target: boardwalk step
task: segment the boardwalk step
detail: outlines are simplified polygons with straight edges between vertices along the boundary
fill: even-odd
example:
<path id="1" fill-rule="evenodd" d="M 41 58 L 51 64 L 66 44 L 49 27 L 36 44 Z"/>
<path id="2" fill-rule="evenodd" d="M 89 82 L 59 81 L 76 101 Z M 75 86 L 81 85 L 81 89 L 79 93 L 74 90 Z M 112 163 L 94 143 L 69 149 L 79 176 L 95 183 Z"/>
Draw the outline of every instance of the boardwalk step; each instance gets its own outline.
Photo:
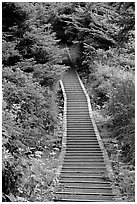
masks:
<path id="1" fill-rule="evenodd" d="M 96 135 L 94 134 L 90 135 L 92 134 L 84 134 L 86 135 L 76 134 L 77 133 L 69 135 L 68 134 L 68 138 L 74 138 L 79 139 L 77 138 L 81 139 L 85 139 L 84 138 L 86 139 L 90 139 L 98 141 L 97 140 Z"/>
<path id="2" fill-rule="evenodd" d="M 69 169 L 71 170 L 66 169 L 62 169 L 61 174 L 71 174 L 84 175 L 88 175 L 86 176 L 90 175 L 88 176 L 93 175 L 104 175 L 104 170 L 100 169 L 96 169 L 96 171 L 93 170 L 95 169 L 93 169 L 89 171 L 84 169 L 83 170 L 75 169 L 73 170 Z"/>
<path id="3" fill-rule="evenodd" d="M 93 155 L 89 157 L 89 155 L 77 155 L 75 156 L 74 154 L 72 158 L 72 155 L 65 155 L 64 159 L 65 157 L 65 159 L 72 160 L 72 161 L 75 160 L 86 160 L 86 161 L 90 160 L 94 161 L 95 160 L 103 160 L 104 162 L 103 155 L 97 155 L 99 156 Z"/>
<path id="4" fill-rule="evenodd" d="M 84 135 L 87 134 L 95 134 L 94 130 L 75 130 L 71 129 L 73 130 L 68 130 L 66 131 L 72 134 L 76 134 L 74 133 L 79 134 L 81 134 L 79 135 L 84 134 Z"/>
<path id="5" fill-rule="evenodd" d="M 70 198 L 70 196 L 67 197 L 69 198 L 60 197 L 62 198 L 59 197 L 54 199 L 55 203 L 56 201 L 69 202 L 101 202 L 102 200 L 96 200 L 98 199 L 95 200 L 91 199 L 93 200 L 89 199 L 91 200 L 84 199 L 74 198 Z M 110 202 L 110 200 L 103 200 L 104 203 L 105 202 Z"/>
<path id="6" fill-rule="evenodd" d="M 61 173 L 64 177 L 64 175 L 68 176 L 72 175 L 73 176 L 78 176 L 76 177 L 83 176 L 87 177 L 90 176 L 102 176 L 103 178 L 104 172 L 103 171 L 95 172 L 90 172 L 92 171 L 87 172 L 83 171 L 84 172 L 79 172 L 75 171 L 77 172 L 73 171 L 75 172 L 71 171 L 61 171 Z"/>
<path id="7" fill-rule="evenodd" d="M 80 148 L 76 147 L 78 148 L 68 147 L 66 149 L 67 154 L 68 152 L 71 153 L 69 152 L 78 153 L 84 153 L 82 154 L 89 153 L 94 153 L 92 152 L 97 153 L 101 152 L 102 153 L 99 147 L 98 148 L 94 148 L 90 147 L 92 148 L 87 147 L 89 148 L 84 147 L 86 148 L 82 147 L 84 148 L 78 147 Z"/>
<path id="8" fill-rule="evenodd" d="M 76 139 L 71 138 L 69 139 L 68 137 L 67 142 L 67 144 L 76 145 L 77 142 L 77 145 L 90 145 L 88 144 L 93 145 L 97 145 L 98 143 L 98 141 L 94 140 L 86 140 L 82 139 L 84 140 L 78 138 Z"/>
<path id="9" fill-rule="evenodd" d="M 55 201 L 74 202 L 102 202 L 100 201 L 107 202 L 115 200 L 112 191 L 111 183 L 108 178 L 105 177 L 106 173 L 106 163 L 104 162 L 104 158 L 93 126 L 92 121 L 89 114 L 89 110 L 86 96 L 81 85 L 74 69 L 69 69 L 63 77 L 63 82 L 65 91 L 67 98 L 67 113 L 66 117 L 67 127 L 67 137 L 65 153 L 62 167 L 59 178 L 59 182 L 61 187 L 56 193 Z"/>
<path id="10" fill-rule="evenodd" d="M 95 158 L 89 159 L 81 159 L 77 158 L 76 159 L 74 158 L 73 158 L 69 159 L 71 158 L 67 159 L 65 156 L 64 164 L 65 162 L 69 163 L 73 162 L 78 163 L 84 163 L 85 162 L 93 164 L 93 163 L 104 162 L 103 157 L 102 159 L 98 159 L 97 161 L 97 158 L 93 159 Z"/>
<path id="11" fill-rule="evenodd" d="M 67 155 L 72 156 L 74 157 L 75 155 L 78 156 L 88 156 L 89 157 L 95 155 L 95 156 L 99 156 L 100 155 L 101 157 L 102 153 L 103 152 L 97 152 L 99 153 L 93 152 L 83 152 L 85 153 L 81 152 L 76 152 L 72 151 L 74 152 L 70 151 L 72 152 L 68 151 L 66 152 L 66 156 L 69 156 Z"/>
<path id="12" fill-rule="evenodd" d="M 73 179 L 75 178 L 71 179 L 64 179 L 60 178 L 59 182 L 60 180 L 60 183 L 68 183 L 66 184 L 71 183 L 71 184 L 74 183 L 78 183 L 82 184 L 82 183 L 86 185 L 87 184 L 91 184 L 89 185 L 93 184 L 91 185 L 97 184 L 97 185 L 101 184 L 105 185 L 103 184 L 107 185 L 111 185 L 111 182 L 109 182 L 98 180 L 91 180 L 91 181 L 83 179 L 84 180 L 75 179 L 77 178 Z"/>
<path id="13" fill-rule="evenodd" d="M 59 177 L 61 178 L 70 179 L 68 178 L 74 179 L 72 178 L 77 179 L 80 181 L 80 179 L 82 179 L 86 181 L 86 179 L 89 180 L 87 179 L 94 181 L 95 180 L 97 180 L 95 181 L 100 180 L 98 181 L 103 180 L 103 176 L 99 175 L 89 175 L 91 176 L 85 175 L 77 175 L 73 174 L 75 175 L 71 174 L 63 174 Z"/>
<path id="14" fill-rule="evenodd" d="M 80 150 L 84 149 L 91 150 L 92 149 L 96 150 L 100 150 L 100 148 L 98 144 L 95 145 L 95 144 L 90 145 L 86 144 L 81 144 L 75 145 L 77 144 L 71 144 L 67 143 L 67 149 L 75 149 L 73 150 L 82 149 Z"/>
<path id="15" fill-rule="evenodd" d="M 73 191 L 69 191 L 65 190 L 67 191 L 61 191 L 57 193 L 62 194 L 69 194 L 82 195 L 89 195 L 94 196 L 92 195 L 103 196 L 109 196 L 113 197 L 113 194 L 110 192 L 93 192 L 95 191 L 91 192 L 83 192 Z"/>
<path id="16" fill-rule="evenodd" d="M 94 168 L 97 167 L 102 167 L 106 165 L 102 162 L 98 163 L 100 162 L 91 162 L 93 163 L 87 162 L 73 162 L 69 163 L 71 162 L 67 163 L 69 162 L 64 162 L 64 167 L 67 167 L 65 166 L 70 167 L 83 167 L 83 165 L 86 165 L 86 167 L 92 167 L 94 164 Z"/>
<path id="17" fill-rule="evenodd" d="M 100 161 L 95 160 L 91 159 L 93 160 L 86 160 L 88 159 L 84 160 L 78 160 L 80 159 L 75 160 L 75 159 L 70 160 L 69 158 L 69 160 L 65 158 L 64 163 L 65 163 L 69 164 L 74 162 L 80 164 L 78 163 L 82 163 L 83 164 L 83 166 L 85 161 L 88 165 L 88 163 L 92 165 L 95 163 L 97 163 L 100 162 L 98 163 L 104 162 L 103 159 L 98 160 Z"/>
<path id="18" fill-rule="evenodd" d="M 78 120 L 76 125 L 75 123 L 69 124 L 67 127 L 69 131 L 69 129 L 78 130 L 83 130 L 81 129 L 86 130 L 93 130 L 94 132 L 94 129 L 92 125 L 91 126 L 91 121 L 90 124 L 86 124 L 82 123 L 83 124 L 79 123 L 79 122 Z M 77 124 L 77 128 L 76 126 Z M 80 120 L 80 122 L 81 122 L 81 121 Z M 85 126 L 86 126 L 86 127 L 85 128 Z"/>
<path id="19" fill-rule="evenodd" d="M 96 169 L 100 170 L 104 170 L 105 168 L 105 166 L 101 167 L 96 166 L 98 167 L 94 166 L 90 167 L 85 166 L 79 167 L 81 166 L 65 166 L 63 165 L 62 169 L 66 169 L 73 170 L 71 169 L 75 170 L 73 169 L 79 170 L 83 170 L 92 171 L 92 170 L 96 171 Z"/>
<path id="20" fill-rule="evenodd" d="M 89 160 L 89 156 L 83 156 L 82 158 L 78 158 L 78 156 L 73 156 L 75 155 L 71 156 L 65 156 L 64 158 L 64 162 L 69 161 L 67 162 L 74 161 L 81 161 L 94 162 L 99 162 L 97 161 L 101 162 L 105 160 L 104 159 L 103 156 L 101 156 L 97 158 L 98 157 L 94 157 L 92 156 Z"/>
<path id="21" fill-rule="evenodd" d="M 60 180 L 60 185 L 64 187 L 69 187 L 67 188 L 71 187 L 80 188 L 86 189 L 93 188 L 111 188 L 111 183 L 102 183 L 88 182 L 83 181 L 85 182 L 71 182 L 65 181 L 67 182 L 63 181 L 62 183 Z"/>
<path id="22" fill-rule="evenodd" d="M 74 143 L 71 139 L 70 142 L 68 139 L 67 141 L 67 147 L 72 148 L 86 148 L 84 147 L 89 148 L 87 147 L 92 148 L 90 147 L 95 148 L 99 148 L 99 144 L 95 141 L 91 144 L 89 144 L 90 142 L 89 143 L 85 141 L 86 142 L 78 140 L 77 142 L 77 146 L 75 142 L 77 140 L 74 140 Z"/>
<path id="23" fill-rule="evenodd" d="M 89 153 L 96 152 L 94 153 L 98 152 L 96 153 L 101 152 L 100 148 L 99 147 L 97 148 L 92 148 L 94 147 L 88 148 L 90 147 L 86 148 L 87 147 L 83 148 L 85 147 L 79 147 L 75 148 L 67 146 L 66 151 L 67 152 L 75 152 L 79 153 L 80 152 L 84 154 L 84 153 L 91 152 Z"/>
<path id="24" fill-rule="evenodd" d="M 62 190 L 66 192 L 71 192 L 75 193 L 79 194 L 77 193 L 86 194 L 96 194 L 94 193 L 102 194 L 106 194 L 109 195 L 107 194 L 113 195 L 112 192 L 111 188 L 96 188 L 82 189 L 84 188 L 80 189 L 82 188 L 76 188 L 66 187 Z"/>
<path id="25" fill-rule="evenodd" d="M 73 125 L 87 125 L 92 127 L 92 125 L 91 121 L 86 121 L 88 120 L 84 121 L 77 121 L 73 122 L 75 121 L 70 121 L 68 125 L 70 126 Z"/>
<path id="26" fill-rule="evenodd" d="M 74 148 L 74 146 L 78 146 L 82 147 L 84 145 L 86 148 L 87 146 L 92 147 L 93 145 L 93 147 L 97 146 L 95 147 L 99 147 L 99 144 L 97 140 L 94 136 L 90 135 L 88 137 L 83 135 L 83 137 L 78 135 L 74 135 L 74 136 L 69 135 L 67 139 L 67 143 L 70 147 L 71 144 Z"/>
<path id="27" fill-rule="evenodd" d="M 64 176 L 67 177 L 74 177 L 79 178 L 80 177 L 85 178 L 89 177 L 100 178 L 104 178 L 104 172 L 103 171 L 99 173 L 101 174 L 97 173 L 92 172 L 90 175 L 90 172 L 86 172 L 86 174 L 83 172 L 78 172 L 80 173 L 69 171 L 71 172 L 66 172 L 61 174 L 60 176 L 61 178 L 63 174 L 63 178 Z"/>
<path id="28" fill-rule="evenodd" d="M 74 139 L 72 138 L 76 139 L 80 139 L 80 140 L 85 138 L 86 141 L 86 139 L 90 139 L 96 141 L 97 141 L 96 135 L 94 134 L 86 134 L 86 132 L 84 136 L 84 134 L 75 133 L 75 136 L 73 133 L 73 135 L 69 133 L 68 134 L 68 139 Z"/>
<path id="29" fill-rule="evenodd" d="M 67 141 L 67 143 L 68 147 L 75 148 L 76 146 L 76 141 L 77 143 L 77 147 L 82 147 L 80 148 L 84 147 L 89 148 L 87 147 L 91 148 L 91 147 L 95 148 L 93 147 L 98 148 L 99 146 L 99 144 L 97 140 L 94 140 L 94 137 L 93 140 L 91 135 L 90 138 L 91 136 L 91 141 L 90 139 L 83 141 L 85 140 L 81 140 L 81 137 L 77 138 L 75 137 L 73 141 L 73 137 L 70 136 Z"/>
<path id="30" fill-rule="evenodd" d="M 81 130 L 84 131 L 93 131 L 94 133 L 94 128 L 90 127 L 85 127 L 87 128 L 82 127 L 76 128 L 78 127 L 74 128 L 76 127 L 69 127 L 68 126 L 67 131 L 76 131 L 76 132 Z"/>
<path id="31" fill-rule="evenodd" d="M 60 192 L 61 195 L 63 195 L 63 198 L 61 199 L 66 199 L 64 198 L 68 199 L 72 199 L 77 200 L 75 199 L 80 199 L 79 201 L 83 200 L 84 201 L 88 200 L 91 201 L 111 201 L 113 200 L 113 196 L 111 195 L 107 195 L 93 194 L 83 194 L 85 195 L 81 194 L 77 194 L 73 193 L 75 194 L 63 193 Z"/>
<path id="32" fill-rule="evenodd" d="M 91 144 L 90 144 L 85 141 L 87 143 L 82 142 L 84 141 L 80 142 L 77 142 L 77 144 L 72 142 L 73 141 L 69 141 L 68 139 L 67 144 L 67 146 L 70 147 L 71 146 L 75 148 L 75 147 L 80 148 L 78 147 L 82 148 L 80 147 L 87 147 L 85 148 L 90 147 L 96 148 L 99 147 L 98 143 L 95 143 L 95 142 Z"/>
<path id="33" fill-rule="evenodd" d="M 103 201 L 104 202 L 108 202 L 112 201 L 112 195 L 111 197 L 107 196 L 100 196 L 96 195 L 95 197 L 95 195 L 91 197 L 91 195 L 63 195 L 63 198 L 62 196 L 58 198 L 60 200 L 64 202 L 68 201 L 68 202 L 72 201 L 70 202 L 80 202 L 78 201 L 83 202 L 99 202 Z"/>

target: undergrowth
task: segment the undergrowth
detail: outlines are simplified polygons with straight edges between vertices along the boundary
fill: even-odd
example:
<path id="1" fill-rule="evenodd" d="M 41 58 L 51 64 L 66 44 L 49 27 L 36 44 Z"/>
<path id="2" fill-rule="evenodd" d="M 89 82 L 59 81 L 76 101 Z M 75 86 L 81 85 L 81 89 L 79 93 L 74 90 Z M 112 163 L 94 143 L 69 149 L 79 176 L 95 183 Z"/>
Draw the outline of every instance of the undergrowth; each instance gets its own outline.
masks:
<path id="1" fill-rule="evenodd" d="M 3 201 L 18 202 L 43 202 L 50 201 L 54 200 L 55 194 L 54 196 L 54 192 L 58 184 L 56 181 L 56 173 L 59 163 L 58 159 L 60 154 L 62 142 L 62 133 L 63 111 L 63 101 L 62 92 L 59 86 L 56 94 L 54 95 L 52 104 L 54 115 L 57 119 L 57 123 L 54 130 L 54 134 L 50 136 L 49 143 L 47 140 L 45 147 L 39 151 L 35 148 L 30 148 L 28 147 L 26 151 L 21 154 L 19 158 L 16 162 L 16 167 L 15 164 L 14 157 L 10 154 L 4 146 L 3 151 L 3 166 L 3 170 L 4 180 L 6 177 L 10 188 L 11 185 L 18 184 L 16 187 L 16 197 L 15 192 L 11 193 L 3 194 Z M 5 176 L 11 173 L 9 170 L 13 171 L 13 168 L 16 169 L 15 175 L 19 174 L 18 178 L 18 182 L 10 180 Z M 6 168 L 8 164 L 8 160 L 11 167 L 12 168 Z M 6 139 L 3 141 L 3 145 L 7 143 Z M 4 131 L 3 134 L 7 134 Z M 6 169 L 9 171 L 6 173 Z M 13 160 L 13 165 L 11 164 Z M 15 178 L 12 176 L 13 179 Z"/>
<path id="2" fill-rule="evenodd" d="M 110 130 L 108 127 L 109 121 L 109 117 L 105 117 L 99 110 L 94 110 L 93 113 L 93 117 L 95 121 L 98 128 L 99 132 L 108 154 L 111 164 L 113 170 L 114 178 L 114 184 L 120 191 L 120 196 L 124 202 L 134 202 L 135 200 L 135 168 L 133 164 L 123 162 L 123 155 L 121 150 L 121 146 L 118 140 L 113 137 L 113 138 Z"/>

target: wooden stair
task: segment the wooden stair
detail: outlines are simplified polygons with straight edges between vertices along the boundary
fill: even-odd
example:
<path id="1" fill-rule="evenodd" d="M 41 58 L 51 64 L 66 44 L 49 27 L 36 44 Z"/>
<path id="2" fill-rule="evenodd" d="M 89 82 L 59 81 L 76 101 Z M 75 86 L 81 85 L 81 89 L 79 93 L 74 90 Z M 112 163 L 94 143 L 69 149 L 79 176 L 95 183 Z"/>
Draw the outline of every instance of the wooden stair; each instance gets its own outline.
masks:
<path id="1" fill-rule="evenodd" d="M 59 179 L 59 183 L 61 184 L 62 188 L 56 192 L 56 197 L 55 201 L 74 202 L 111 202 L 115 201 L 115 197 L 112 192 L 111 181 L 104 176 L 107 170 L 105 160 L 97 138 L 92 121 L 89 114 L 89 110 L 86 96 L 82 88 L 79 80 L 75 70 L 74 69 L 70 69 L 63 78 L 63 83 L 66 94 L 67 100 L 67 114 L 66 118 L 67 122 L 67 136 L 66 151 Z"/>

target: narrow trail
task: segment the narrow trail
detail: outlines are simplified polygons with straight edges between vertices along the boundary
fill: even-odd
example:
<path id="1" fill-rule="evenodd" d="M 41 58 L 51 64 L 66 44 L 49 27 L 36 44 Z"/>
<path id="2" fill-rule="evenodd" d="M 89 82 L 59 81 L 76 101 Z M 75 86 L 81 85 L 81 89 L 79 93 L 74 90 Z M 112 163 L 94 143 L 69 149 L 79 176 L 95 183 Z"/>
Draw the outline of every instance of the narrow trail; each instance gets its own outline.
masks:
<path id="1" fill-rule="evenodd" d="M 65 75 L 63 79 L 63 83 L 67 98 L 67 133 L 66 152 L 64 157 L 63 164 L 60 175 L 59 179 L 59 183 L 63 186 L 62 190 L 56 193 L 58 197 L 58 201 L 80 201 L 87 202 L 85 201 L 111 202 L 115 201 L 115 197 L 112 192 L 111 181 L 105 178 L 104 174 L 107 170 L 106 165 L 102 151 L 100 147 L 98 139 L 91 119 L 89 114 L 89 110 L 86 96 L 82 88 L 75 70 L 71 68 Z"/>

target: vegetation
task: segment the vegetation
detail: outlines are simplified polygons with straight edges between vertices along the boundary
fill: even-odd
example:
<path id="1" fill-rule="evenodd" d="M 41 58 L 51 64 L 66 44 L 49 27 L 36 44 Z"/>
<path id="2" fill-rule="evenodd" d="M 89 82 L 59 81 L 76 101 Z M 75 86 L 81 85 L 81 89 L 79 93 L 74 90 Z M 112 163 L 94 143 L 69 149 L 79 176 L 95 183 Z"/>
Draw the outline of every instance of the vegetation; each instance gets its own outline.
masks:
<path id="1" fill-rule="evenodd" d="M 43 24 L 41 27 L 40 14 L 35 15 L 35 10 L 40 5 L 19 3 L 3 3 L 3 194 L 3 200 L 24 201 L 39 201 L 40 198 L 46 200 L 50 198 L 43 198 L 44 194 L 49 194 L 47 190 L 48 186 L 52 181 L 55 171 L 51 168 L 57 166 L 57 160 L 52 156 L 60 151 L 61 143 L 61 133 L 58 132 L 61 123 L 59 105 L 59 101 L 57 101 L 58 91 L 59 90 L 54 88 L 57 87 L 57 82 L 67 67 L 61 64 L 62 58 L 64 51 L 58 48 L 58 41 L 52 32 L 49 24 Z M 37 191 L 42 191 L 42 195 Z M 41 189 L 45 186 L 45 190 Z"/>
<path id="2" fill-rule="evenodd" d="M 2 5 L 3 53 L 2 57 L 3 67 L 3 125 L 2 129 L 3 141 L 3 201 L 49 201 L 54 199 L 54 191 L 55 187 L 53 180 L 58 163 L 58 158 L 61 147 L 62 100 L 62 96 L 58 85 L 58 81 L 64 72 L 68 69 L 67 65 L 71 65 L 64 48 L 68 45 L 72 60 L 81 76 L 90 96 L 94 115 L 99 131 L 108 151 L 113 166 L 116 184 L 119 188 L 124 201 L 134 201 L 134 174 L 135 154 L 134 117 L 135 101 L 134 97 L 135 87 L 134 83 L 135 61 L 134 41 L 135 37 L 135 7 L 134 2 L 53 2 L 48 3 L 44 2 L 33 2 L 29 3 L 17 2 L 4 2 Z"/>

